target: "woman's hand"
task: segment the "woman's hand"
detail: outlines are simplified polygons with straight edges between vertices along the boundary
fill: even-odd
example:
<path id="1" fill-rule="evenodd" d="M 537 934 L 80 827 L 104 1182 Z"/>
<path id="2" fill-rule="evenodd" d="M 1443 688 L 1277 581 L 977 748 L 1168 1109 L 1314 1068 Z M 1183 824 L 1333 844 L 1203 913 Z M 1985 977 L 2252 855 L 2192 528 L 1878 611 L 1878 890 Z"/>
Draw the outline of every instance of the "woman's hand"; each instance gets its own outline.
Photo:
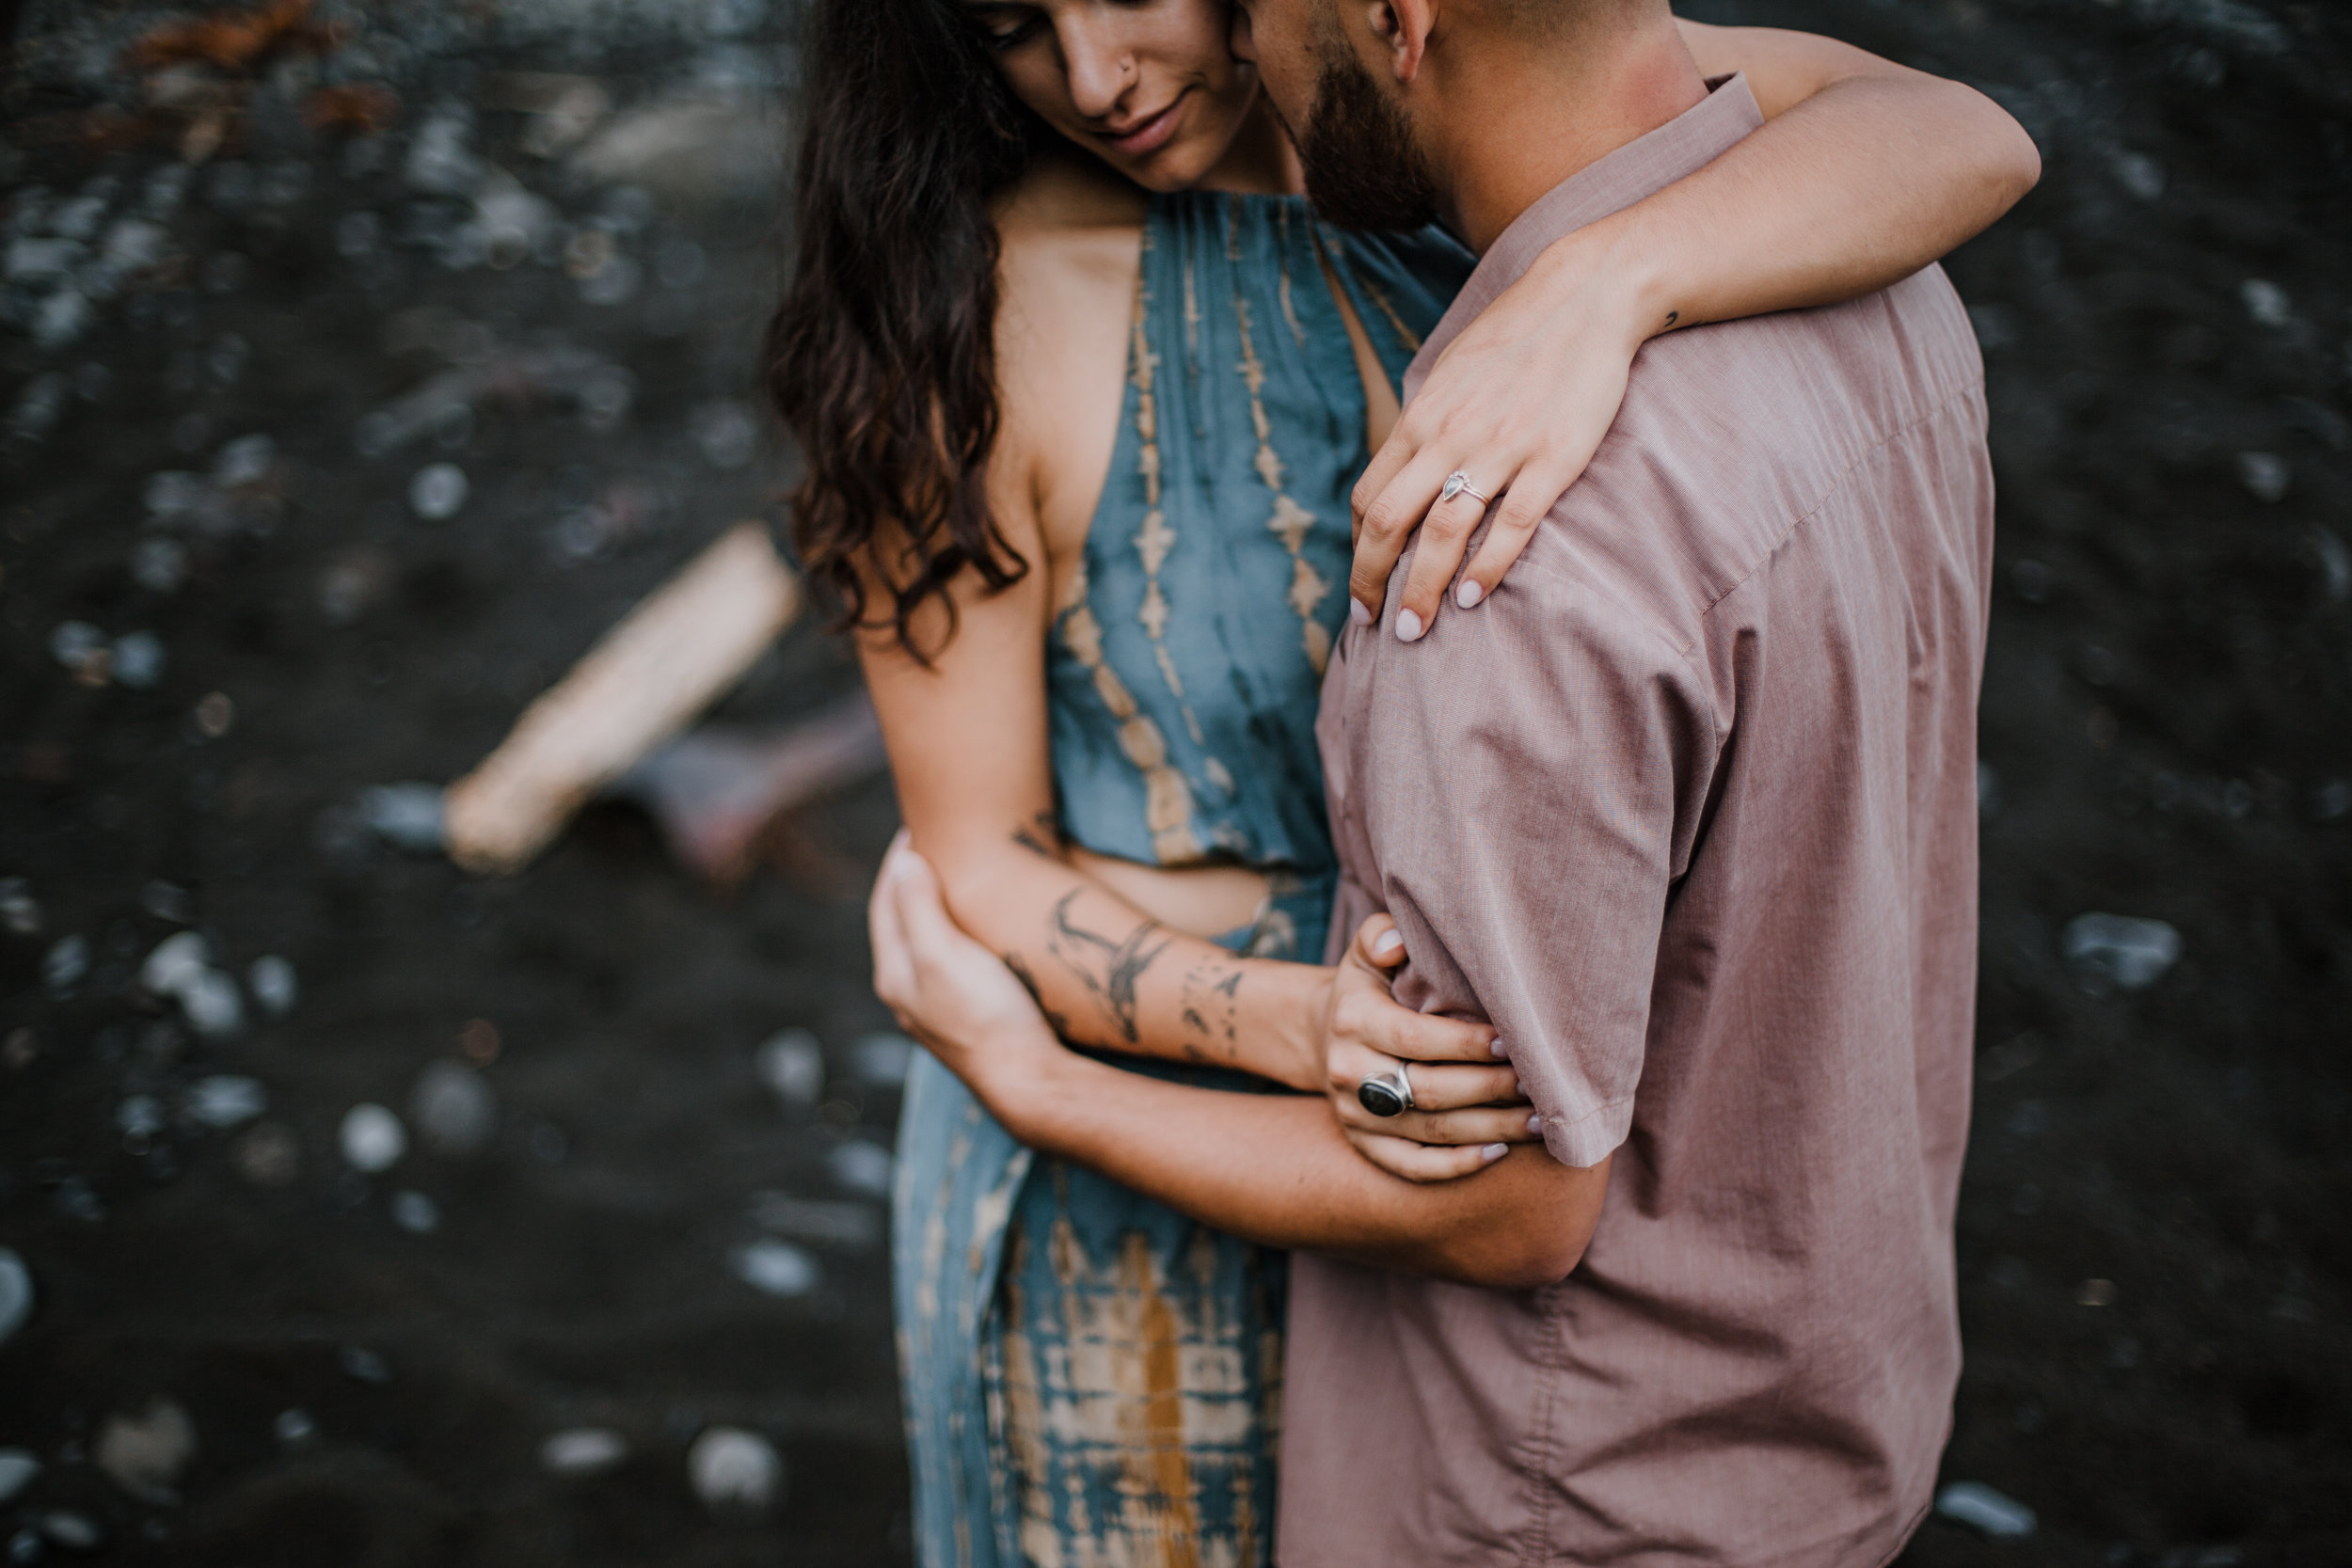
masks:
<path id="1" fill-rule="evenodd" d="M 1663 322 L 1650 320 L 1630 267 L 1599 264 L 1573 234 L 1554 245 L 1446 348 L 1353 491 L 1356 540 L 1350 592 L 1359 623 L 1378 618 L 1391 570 L 1416 528 L 1421 535 L 1393 628 L 1400 640 L 1415 641 L 1427 630 L 1488 506 L 1466 491 L 1439 499 L 1447 477 L 1457 470 L 1495 503 L 1493 524 L 1455 591 L 1455 604 L 1468 610 L 1490 594 L 1529 542 L 1538 523 L 1582 472 L 1619 411 L 1635 353 Z"/>
<path id="2" fill-rule="evenodd" d="M 871 895 L 868 912 L 876 992 L 905 1028 L 1012 1128 L 1006 1107 L 1031 1078 L 1067 1053 L 1021 980 L 994 955 L 963 932 L 947 913 L 937 877 L 902 829 L 891 844 Z"/>
<path id="3" fill-rule="evenodd" d="M 1387 973 L 1405 958 L 1404 942 L 1384 913 L 1366 920 L 1333 976 L 1326 1030 L 1327 1096 L 1347 1139 L 1367 1160 L 1392 1175 L 1417 1182 L 1442 1181 L 1470 1174 L 1502 1157 L 1511 1143 L 1533 1141 L 1532 1111 L 1490 1026 L 1414 1012 L 1393 1001 Z M 1415 1108 L 1391 1117 L 1376 1117 L 1362 1105 L 1357 1090 L 1366 1077 L 1402 1071 L 1406 1077 Z"/>

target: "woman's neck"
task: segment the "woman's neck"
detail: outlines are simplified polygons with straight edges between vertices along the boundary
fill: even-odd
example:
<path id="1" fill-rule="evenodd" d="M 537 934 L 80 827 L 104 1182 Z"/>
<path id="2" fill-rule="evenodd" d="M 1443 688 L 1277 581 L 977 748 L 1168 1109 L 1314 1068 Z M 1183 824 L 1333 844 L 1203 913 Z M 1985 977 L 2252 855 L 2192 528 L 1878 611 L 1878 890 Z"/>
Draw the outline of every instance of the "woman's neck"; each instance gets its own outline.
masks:
<path id="1" fill-rule="evenodd" d="M 1296 195 L 1304 192 L 1303 169 L 1291 141 L 1261 93 L 1222 156 L 1198 180 L 1195 188 L 1251 195 Z"/>

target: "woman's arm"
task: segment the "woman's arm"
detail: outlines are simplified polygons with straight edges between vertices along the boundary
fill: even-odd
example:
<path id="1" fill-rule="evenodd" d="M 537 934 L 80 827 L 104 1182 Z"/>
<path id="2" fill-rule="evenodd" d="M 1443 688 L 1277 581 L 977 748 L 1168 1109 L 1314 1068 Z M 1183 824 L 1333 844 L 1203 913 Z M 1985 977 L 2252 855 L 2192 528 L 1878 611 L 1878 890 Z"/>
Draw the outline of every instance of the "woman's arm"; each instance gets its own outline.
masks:
<path id="1" fill-rule="evenodd" d="M 1420 1097 L 1433 1111 L 1518 1100 L 1511 1069 L 1491 1065 L 1490 1028 L 1415 1012 L 1359 986 L 1337 1007 L 1330 967 L 1245 958 L 1163 923 L 1084 870 L 1057 830 L 1048 762 L 1043 653 L 1048 623 L 1048 569 L 1034 513 L 1005 505 L 996 513 L 1007 540 L 1033 564 L 1028 575 L 1003 593 L 984 594 L 971 573 L 950 589 L 959 611 L 955 635 L 940 646 L 944 612 L 920 629 L 939 651 L 924 665 L 885 632 L 860 632 L 858 650 L 889 753 L 909 835 L 937 868 L 952 917 L 1019 976 L 1062 1038 L 1124 1053 L 1229 1067 L 1310 1093 L 1324 1090 L 1333 1038 L 1391 1057 L 1449 1064 L 1419 1072 Z M 1514 1112 L 1485 1112 L 1428 1134 L 1450 1145 L 1530 1140 L 1522 1104 Z M 1396 1139 L 1368 1153 L 1384 1166 L 1417 1179 L 1459 1172 L 1465 1150 L 1422 1148 Z M 1145 873 L 1156 905 L 1181 904 L 1183 873 Z"/>
<path id="2" fill-rule="evenodd" d="M 1327 1076 L 1328 1035 L 1394 1057 L 1449 1060 L 1417 1074 L 1418 1096 L 1434 1111 L 1518 1099 L 1513 1073 L 1495 1065 L 1485 1026 L 1418 1014 L 1360 985 L 1336 1006 L 1333 968 L 1239 958 L 1204 938 L 1246 921 L 1263 892 L 1263 879 L 1233 867 L 1174 872 L 1087 854 L 1061 840 L 1049 766 L 1045 643 L 1054 621 L 1055 540 L 1066 553 L 1082 545 L 1107 457 L 1078 441 L 1102 365 L 1121 365 L 1134 260 L 1103 227 L 1024 220 L 1008 228 L 997 365 L 1002 427 L 987 482 L 992 518 L 1031 569 L 1004 592 L 990 593 L 972 571 L 949 586 L 952 610 L 930 600 L 914 629 L 929 658 L 913 657 L 887 627 L 860 632 L 857 644 L 912 836 L 937 866 L 954 918 L 1019 974 L 1062 1037 L 1125 1053 L 1232 1067 L 1312 1093 Z M 1448 1145 L 1528 1141 L 1524 1108 L 1461 1113 L 1425 1134 Z M 1367 1152 L 1398 1174 L 1454 1173 L 1475 1150 L 1422 1148 L 1393 1137 Z M 863 563 L 869 575 L 890 570 L 888 544 Z"/>
<path id="3" fill-rule="evenodd" d="M 944 613 L 918 628 L 936 650 L 927 666 L 910 656 L 886 630 L 858 634 L 859 655 L 885 738 L 904 819 L 920 849 L 937 866 L 955 918 L 1027 983 L 1057 1030 L 1070 1040 L 1120 1051 L 1230 1066 L 1305 1088 L 1319 1077 L 1320 990 L 1327 973 L 1319 968 L 1237 958 L 1210 942 L 1168 928 L 1075 867 L 1057 830 L 1048 756 L 1044 646 L 1049 626 L 1048 562 L 1033 513 L 999 505 L 997 525 L 1032 569 L 1009 590 L 988 595 L 971 573 L 953 587 L 957 625 L 943 641 Z"/>
<path id="4" fill-rule="evenodd" d="M 1470 1180 L 1406 1181 L 1359 1158 L 1325 1106 L 1307 1097 L 1231 1094 L 1168 1084 L 1083 1058 L 1060 1047 L 1008 971 L 947 918 L 930 868 L 900 844 L 886 858 L 868 909 L 877 992 L 899 1020 L 1025 1144 L 1087 1165 L 1216 1227 L 1268 1245 L 1308 1248 L 1498 1288 L 1548 1285 L 1572 1272 L 1591 1237 L 1606 1190 L 1610 1161 L 1583 1170 L 1559 1165 L 1539 1147 L 1513 1153 L 1504 1141 L 1443 1151 Z"/>
<path id="5" fill-rule="evenodd" d="M 937 871 L 947 912 L 1022 981 L 1061 1038 L 1122 1053 L 1232 1068 L 1311 1094 L 1326 1092 L 1331 1058 L 1447 1064 L 1418 1069 L 1416 1099 L 1431 1111 L 1454 1111 L 1452 1121 L 1401 1128 L 1443 1147 L 1425 1148 L 1400 1135 L 1358 1141 L 1368 1159 L 1410 1180 L 1440 1180 L 1480 1166 L 1476 1145 L 1534 1140 L 1525 1107 L 1486 1109 L 1520 1099 L 1509 1067 L 1492 1065 L 1491 1028 L 1405 1009 L 1375 986 L 1335 995 L 1333 968 L 1242 957 L 1163 923 L 1085 871 L 1057 829 L 1049 767 L 1043 657 L 1049 619 L 1046 562 L 1033 511 L 998 507 L 999 528 L 1033 568 L 1009 590 L 986 595 L 970 573 L 950 590 L 959 610 L 955 634 L 925 666 L 883 632 L 860 632 L 858 652 L 887 746 L 908 838 Z M 919 628 L 936 647 L 945 614 Z M 1178 882 L 1184 873 L 1157 873 L 1161 883 Z"/>
<path id="6" fill-rule="evenodd" d="M 1433 506 L 1446 474 L 1461 467 L 1485 490 L 1510 489 L 1455 597 L 1467 609 L 1492 591 L 1555 501 L 1581 473 L 1618 411 L 1634 355 L 1647 339 L 1677 327 L 1851 299 L 1901 280 L 1994 223 L 2039 180 L 2040 154 L 2016 121 L 1979 92 L 1823 38 L 1772 29 L 1715 27 L 1683 22 L 1684 40 L 1706 76 L 1743 71 L 1769 122 L 1705 167 L 1629 208 L 1560 239 L 1447 349 L 1354 491 L 1359 535 L 1350 594 L 1376 614 L 1392 567 L 1416 527 L 1422 535 L 1400 602 L 1421 630 L 1430 626 L 1485 509 L 1468 495 Z"/>
<path id="7" fill-rule="evenodd" d="M 1076 853 L 1060 838 L 1050 766 L 1045 656 L 1055 610 L 1055 547 L 1080 548 L 1107 456 L 1082 438 L 1105 390 L 1116 393 L 1133 286 L 1133 228 L 1086 199 L 1089 190 L 1032 181 L 1024 204 L 999 218 L 1005 234 L 996 367 L 1001 426 L 986 485 L 993 520 L 1030 570 L 1006 591 L 991 594 L 971 571 L 950 586 L 954 619 L 933 599 L 914 631 L 929 660 L 913 657 L 886 628 L 859 634 L 858 649 L 889 751 L 903 815 L 916 843 L 938 868 L 954 918 L 1021 974 L 1065 1038 L 1122 1052 L 1231 1066 L 1307 1090 L 1320 1083 L 1328 969 L 1239 958 L 1203 938 L 1248 920 L 1259 895 L 1244 871 L 1170 873 Z M 886 543 L 865 569 L 887 574 L 892 564 Z"/>

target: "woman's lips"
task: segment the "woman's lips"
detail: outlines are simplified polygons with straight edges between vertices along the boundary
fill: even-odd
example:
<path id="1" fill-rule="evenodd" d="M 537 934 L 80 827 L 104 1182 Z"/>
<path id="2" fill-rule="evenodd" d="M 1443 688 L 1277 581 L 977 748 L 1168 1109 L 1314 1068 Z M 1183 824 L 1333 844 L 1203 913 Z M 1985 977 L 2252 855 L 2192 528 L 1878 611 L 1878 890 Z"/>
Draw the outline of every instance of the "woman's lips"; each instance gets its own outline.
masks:
<path id="1" fill-rule="evenodd" d="M 1120 154 L 1133 157 L 1147 155 L 1164 146 L 1175 135 L 1179 111 L 1186 95 L 1181 94 L 1165 108 L 1120 134 L 1103 132 L 1097 133 L 1110 147 Z"/>

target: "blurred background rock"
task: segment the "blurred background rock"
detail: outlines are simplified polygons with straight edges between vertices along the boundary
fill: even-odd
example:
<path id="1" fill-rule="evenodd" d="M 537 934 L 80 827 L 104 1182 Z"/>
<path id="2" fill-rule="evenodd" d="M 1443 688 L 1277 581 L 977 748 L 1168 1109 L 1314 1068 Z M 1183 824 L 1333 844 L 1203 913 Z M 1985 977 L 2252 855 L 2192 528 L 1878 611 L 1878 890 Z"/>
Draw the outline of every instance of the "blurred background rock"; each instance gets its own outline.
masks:
<path id="1" fill-rule="evenodd" d="M 462 0 L 177 11 L 135 1 L 25 0 L 1 103 L 0 462 L 0 1534 L 16 1562 L 92 1550 L 129 1563 L 902 1562 L 904 1494 L 880 1227 L 902 1049 L 866 988 L 860 897 L 896 816 L 882 780 L 795 811 L 763 840 L 764 868 L 723 895 L 681 871 L 634 807 L 600 805 L 519 878 L 473 879 L 437 855 L 438 797 L 609 625 L 737 520 L 767 516 L 787 467 L 755 397 L 755 339 L 775 284 L 793 15 L 788 0 Z M 2258 0 L 1696 0 L 1694 17 L 1811 26 L 1983 87 L 2026 121 L 2048 163 L 2042 189 L 1951 263 L 1986 350 L 2001 501 L 1994 642 L 1983 704 L 1985 873 L 1979 1109 L 1960 1225 L 1968 1363 L 1945 1478 L 1957 1485 L 1905 1562 L 2195 1565 L 2352 1560 L 2346 1019 L 2352 988 L 2352 26 L 2337 8 Z M 755 666 L 719 717 L 774 723 L 822 712 L 856 684 L 838 648 L 804 624 Z"/>

